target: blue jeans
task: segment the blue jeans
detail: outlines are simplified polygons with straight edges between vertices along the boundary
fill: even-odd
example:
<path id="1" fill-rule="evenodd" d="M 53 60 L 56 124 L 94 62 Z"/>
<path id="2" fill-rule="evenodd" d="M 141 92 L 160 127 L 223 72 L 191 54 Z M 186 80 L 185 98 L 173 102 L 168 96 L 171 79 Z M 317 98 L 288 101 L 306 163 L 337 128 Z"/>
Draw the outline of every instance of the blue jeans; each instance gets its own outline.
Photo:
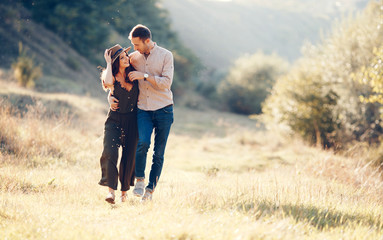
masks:
<path id="1" fill-rule="evenodd" d="M 165 149 L 168 137 L 173 121 L 173 106 L 168 106 L 155 111 L 146 111 L 139 109 L 137 113 L 138 127 L 139 138 L 136 153 L 136 159 L 135 174 L 137 179 L 145 179 L 145 172 L 147 153 L 150 146 L 150 142 L 153 129 L 155 134 L 154 143 L 154 151 L 151 169 L 149 177 L 149 182 L 147 188 L 154 190 L 160 177 L 163 165 Z"/>

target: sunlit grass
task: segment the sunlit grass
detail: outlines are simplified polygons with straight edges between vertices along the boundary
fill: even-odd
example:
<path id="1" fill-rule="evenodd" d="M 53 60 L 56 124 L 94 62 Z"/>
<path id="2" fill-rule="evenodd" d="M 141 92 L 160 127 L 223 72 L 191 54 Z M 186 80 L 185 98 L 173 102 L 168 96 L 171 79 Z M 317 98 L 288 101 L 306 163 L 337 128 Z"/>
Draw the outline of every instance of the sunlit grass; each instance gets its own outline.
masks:
<path id="1" fill-rule="evenodd" d="M 13 113 L 15 106 L 8 104 L 2 105 L 0 113 L 1 139 L 0 168 L 0 239 L 380 239 L 383 235 L 383 189 L 381 177 L 375 167 L 368 165 L 363 157 L 355 152 L 347 157 L 310 147 L 295 139 L 284 139 L 277 135 L 266 131 L 255 121 L 245 117 L 212 111 L 194 111 L 175 106 L 175 121 L 167 147 L 163 172 L 152 202 L 143 203 L 129 192 L 129 201 L 111 206 L 104 201 L 107 189 L 97 184 L 100 176 L 99 158 L 102 150 L 103 125 L 105 118 L 105 105 L 94 99 L 64 95 L 48 95 L 23 92 L 19 94 L 33 95 L 37 99 L 54 99 L 68 103 L 71 108 L 71 114 L 64 114 L 51 118 L 40 117 L 37 111 L 41 106 L 33 104 L 23 116 Z"/>

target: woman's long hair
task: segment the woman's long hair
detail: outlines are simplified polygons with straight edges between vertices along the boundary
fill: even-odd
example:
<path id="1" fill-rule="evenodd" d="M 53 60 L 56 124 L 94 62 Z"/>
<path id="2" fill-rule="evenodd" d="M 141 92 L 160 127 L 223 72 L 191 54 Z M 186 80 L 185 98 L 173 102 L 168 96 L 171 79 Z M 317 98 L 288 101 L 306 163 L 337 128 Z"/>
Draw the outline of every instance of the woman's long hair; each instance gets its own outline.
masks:
<path id="1" fill-rule="evenodd" d="M 118 56 L 118 58 L 113 62 L 112 67 L 112 74 L 114 78 L 117 74 L 118 74 L 120 66 L 120 56 Z M 98 68 L 101 69 L 102 72 L 100 77 L 102 86 L 105 92 L 107 89 L 104 84 L 104 81 L 106 77 L 106 68 L 103 68 L 99 66 Z M 127 82 L 131 82 L 128 76 L 130 66 L 126 68 L 125 69 L 125 81 Z M 129 61 L 130 63 L 130 58 Z"/>

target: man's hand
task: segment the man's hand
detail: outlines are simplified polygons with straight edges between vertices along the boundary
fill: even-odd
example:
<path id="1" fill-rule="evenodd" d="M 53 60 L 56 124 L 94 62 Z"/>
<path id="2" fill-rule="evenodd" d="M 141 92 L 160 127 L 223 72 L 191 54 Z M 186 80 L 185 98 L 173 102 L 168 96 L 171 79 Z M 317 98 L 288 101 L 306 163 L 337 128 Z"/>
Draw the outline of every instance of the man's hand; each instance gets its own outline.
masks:
<path id="1" fill-rule="evenodd" d="M 137 80 L 144 79 L 144 73 L 136 71 L 131 71 L 128 75 L 130 80 L 132 81 Z"/>
<path id="2" fill-rule="evenodd" d="M 120 102 L 116 99 L 116 98 L 112 96 L 111 91 L 108 95 L 108 102 L 110 106 L 110 109 L 113 111 L 117 111 L 115 110 L 119 109 L 118 103 Z"/>

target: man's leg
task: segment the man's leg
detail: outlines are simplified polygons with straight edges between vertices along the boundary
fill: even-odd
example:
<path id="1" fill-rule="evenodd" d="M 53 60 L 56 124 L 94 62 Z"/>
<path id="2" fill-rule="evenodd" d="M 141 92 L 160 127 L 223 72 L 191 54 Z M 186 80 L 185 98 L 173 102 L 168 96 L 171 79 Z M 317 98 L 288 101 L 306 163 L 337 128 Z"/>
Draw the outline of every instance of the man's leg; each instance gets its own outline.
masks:
<path id="1" fill-rule="evenodd" d="M 147 153 L 150 146 L 150 140 L 153 129 L 152 112 L 148 111 L 145 111 L 138 109 L 137 115 L 138 133 L 139 137 L 137 147 L 136 153 L 135 174 L 137 181 L 135 185 L 133 192 L 136 196 L 141 196 L 144 194 L 144 190 L 145 184 L 144 184 Z"/>
<path id="2" fill-rule="evenodd" d="M 164 159 L 164 155 L 167 141 L 173 121 L 173 106 L 169 106 L 159 110 L 155 111 L 154 116 L 155 137 L 154 142 L 154 151 L 152 164 L 149 179 L 149 183 L 147 189 L 153 192 L 159 180 L 161 173 L 163 165 Z"/>

